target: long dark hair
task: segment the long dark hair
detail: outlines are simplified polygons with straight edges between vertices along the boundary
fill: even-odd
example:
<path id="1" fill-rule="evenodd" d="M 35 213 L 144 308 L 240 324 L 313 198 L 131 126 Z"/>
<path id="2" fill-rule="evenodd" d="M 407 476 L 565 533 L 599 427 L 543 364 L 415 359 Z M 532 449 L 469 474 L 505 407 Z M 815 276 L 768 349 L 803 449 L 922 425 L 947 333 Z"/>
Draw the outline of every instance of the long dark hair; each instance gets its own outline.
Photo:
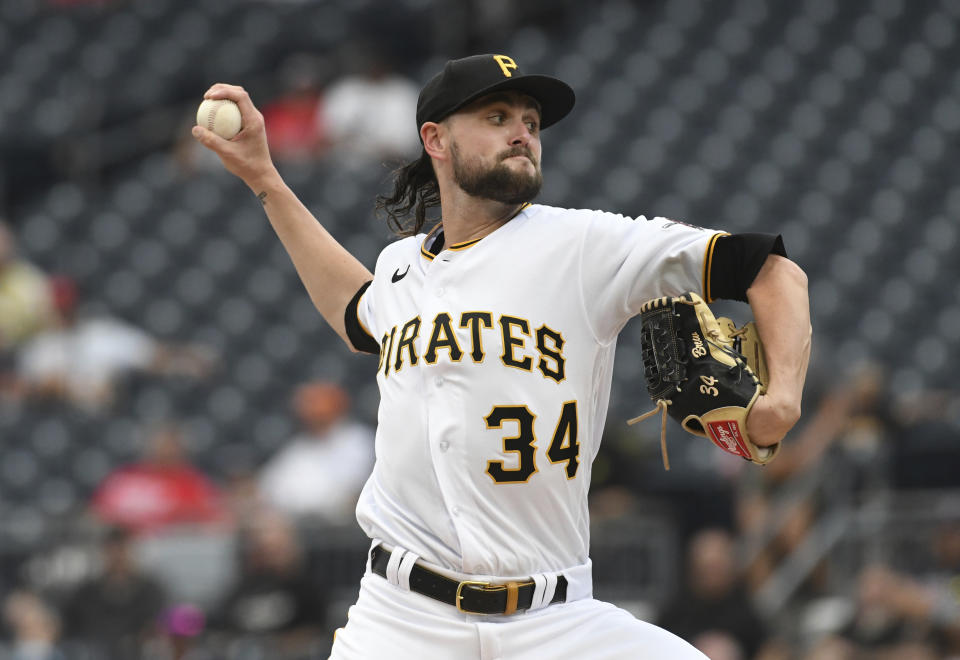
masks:
<path id="1" fill-rule="evenodd" d="M 400 167 L 393 172 L 394 187 L 391 195 L 378 195 L 376 202 L 376 210 L 386 213 L 388 227 L 400 236 L 412 236 L 420 233 L 427 221 L 427 210 L 440 205 L 440 197 L 438 185 L 430 156 L 423 150 L 419 158 Z"/>

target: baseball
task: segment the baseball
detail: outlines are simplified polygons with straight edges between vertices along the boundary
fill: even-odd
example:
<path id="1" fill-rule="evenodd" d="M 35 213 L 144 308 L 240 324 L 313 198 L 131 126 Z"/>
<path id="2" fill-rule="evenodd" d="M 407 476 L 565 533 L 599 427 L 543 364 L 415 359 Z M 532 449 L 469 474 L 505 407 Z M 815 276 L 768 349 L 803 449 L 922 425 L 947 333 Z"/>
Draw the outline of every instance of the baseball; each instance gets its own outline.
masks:
<path id="1" fill-rule="evenodd" d="M 205 99 L 200 105 L 197 112 L 197 124 L 210 130 L 225 139 L 232 139 L 242 129 L 241 113 L 236 103 L 228 99 Z"/>

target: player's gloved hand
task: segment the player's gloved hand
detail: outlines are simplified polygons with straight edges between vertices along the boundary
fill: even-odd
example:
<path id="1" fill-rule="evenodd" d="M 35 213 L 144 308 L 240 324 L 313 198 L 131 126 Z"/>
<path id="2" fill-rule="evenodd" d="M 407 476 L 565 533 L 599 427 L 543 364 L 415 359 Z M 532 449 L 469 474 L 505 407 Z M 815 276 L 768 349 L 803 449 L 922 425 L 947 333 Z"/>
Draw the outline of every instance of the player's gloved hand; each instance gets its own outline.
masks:
<path id="1" fill-rule="evenodd" d="M 257 183 L 276 174 L 276 170 L 269 152 L 263 116 L 253 104 L 247 91 L 240 86 L 218 83 L 210 87 L 204 95 L 204 99 L 230 99 L 236 103 L 241 113 L 242 130 L 230 140 L 226 140 L 201 126 L 193 126 L 192 135 L 202 144 L 216 153 L 220 158 L 226 169 L 253 188 L 259 187 Z"/>
<path id="2" fill-rule="evenodd" d="M 730 319 L 715 317 L 709 307 L 697 294 L 691 292 L 674 298 L 664 297 L 649 301 L 641 307 L 641 344 L 648 393 L 657 405 L 655 410 L 628 421 L 631 425 L 662 411 L 661 442 L 665 469 L 669 469 L 665 440 L 667 414 L 678 421 L 686 431 L 709 439 L 722 449 L 758 464 L 764 464 L 775 458 L 780 446 L 779 442 L 796 420 L 790 420 L 787 407 L 776 397 L 766 395 L 767 372 L 763 350 L 754 323 L 749 323 L 738 329 Z"/>

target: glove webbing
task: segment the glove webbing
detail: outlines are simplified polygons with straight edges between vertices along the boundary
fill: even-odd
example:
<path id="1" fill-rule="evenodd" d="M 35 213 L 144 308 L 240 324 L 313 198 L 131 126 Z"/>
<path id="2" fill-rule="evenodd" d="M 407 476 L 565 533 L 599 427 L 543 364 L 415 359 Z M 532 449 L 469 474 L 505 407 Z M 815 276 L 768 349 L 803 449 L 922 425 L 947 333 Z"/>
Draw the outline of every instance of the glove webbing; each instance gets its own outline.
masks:
<path id="1" fill-rule="evenodd" d="M 661 430 L 661 448 L 663 464 L 666 471 L 670 470 L 666 441 L 667 411 L 668 406 L 672 404 L 672 400 L 660 399 L 656 403 L 656 407 L 652 410 L 640 416 L 631 419 L 627 421 L 627 425 L 632 425 L 648 418 L 662 411 Z"/>
<path id="2" fill-rule="evenodd" d="M 661 414 L 661 436 L 660 440 L 661 446 L 662 459 L 665 471 L 669 471 L 670 467 L 666 441 L 667 414 L 667 409 L 673 402 L 668 399 L 659 399 L 656 403 L 656 407 L 650 411 L 632 419 L 627 420 L 627 425 L 632 425 L 642 421 L 660 412 Z M 715 330 L 708 333 L 708 342 L 719 349 L 729 354 L 743 357 L 740 353 L 731 350 L 713 340 L 718 339 L 718 334 Z M 740 328 L 728 334 L 732 338 L 738 337 L 746 332 L 746 328 Z"/>
<path id="3" fill-rule="evenodd" d="M 662 459 L 665 470 L 669 471 L 670 467 L 666 441 L 667 409 L 673 402 L 668 399 L 659 399 L 656 403 L 656 407 L 650 411 L 627 421 L 627 425 L 632 425 L 644 420 L 656 414 L 661 412 L 661 439 L 660 437 Z M 742 354 L 718 343 L 719 333 L 716 329 L 705 332 L 705 338 L 709 344 L 729 355 L 744 358 Z M 747 332 L 746 326 L 740 328 L 736 328 L 729 332 L 728 336 L 731 340 L 735 340 Z M 676 298 L 673 302 L 695 306 L 695 302 Z"/>

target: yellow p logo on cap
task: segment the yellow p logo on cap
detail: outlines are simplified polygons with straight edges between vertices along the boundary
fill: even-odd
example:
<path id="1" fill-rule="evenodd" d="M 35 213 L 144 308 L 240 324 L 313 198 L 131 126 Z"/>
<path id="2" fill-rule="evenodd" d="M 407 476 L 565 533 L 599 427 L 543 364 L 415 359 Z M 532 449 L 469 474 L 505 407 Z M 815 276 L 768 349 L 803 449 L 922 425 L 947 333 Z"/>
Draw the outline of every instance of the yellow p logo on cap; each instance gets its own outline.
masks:
<path id="1" fill-rule="evenodd" d="M 517 69 L 518 67 L 516 63 L 509 57 L 505 55 L 494 55 L 493 57 L 500 67 L 505 77 L 512 77 L 511 69 Z"/>

